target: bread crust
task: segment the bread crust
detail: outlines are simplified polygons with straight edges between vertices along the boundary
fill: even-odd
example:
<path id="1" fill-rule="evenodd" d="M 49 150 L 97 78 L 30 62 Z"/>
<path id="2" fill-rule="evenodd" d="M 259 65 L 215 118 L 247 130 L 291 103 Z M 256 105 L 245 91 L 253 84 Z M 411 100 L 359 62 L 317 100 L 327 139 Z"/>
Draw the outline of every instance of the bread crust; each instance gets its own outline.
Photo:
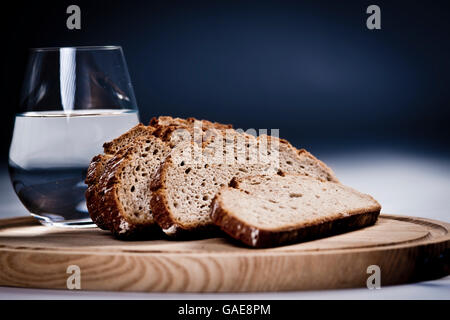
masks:
<path id="1" fill-rule="evenodd" d="M 321 219 L 311 224 L 294 226 L 272 230 L 254 227 L 238 219 L 232 212 L 228 212 L 225 207 L 221 202 L 220 191 L 212 200 L 211 211 L 211 218 L 216 225 L 223 231 L 231 237 L 240 241 L 247 246 L 255 248 L 264 248 L 290 244 L 298 242 L 306 241 L 347 232 L 372 225 L 377 221 L 381 209 L 380 205 L 357 212 L 350 212 L 349 215 L 331 219 Z M 230 186 L 238 189 L 239 182 L 235 178 Z"/>
<path id="2" fill-rule="evenodd" d="M 107 224 L 103 220 L 100 215 L 98 193 L 98 186 L 100 177 L 103 172 L 107 162 L 110 157 L 106 155 L 101 154 L 96 156 L 92 159 L 87 171 L 87 174 L 85 182 L 88 186 L 85 193 L 86 200 L 86 204 L 88 209 L 89 214 L 93 222 L 99 227 L 104 230 L 108 230 Z"/>
<path id="3" fill-rule="evenodd" d="M 185 119 L 179 118 L 175 118 L 168 116 L 161 116 L 159 117 L 154 117 L 150 120 L 149 125 L 154 127 L 165 126 L 165 127 L 170 126 L 192 126 L 196 121 L 201 122 L 203 127 L 206 128 L 227 129 L 231 129 L 233 126 L 230 124 L 224 124 L 216 122 L 212 122 L 208 120 L 201 120 L 191 117 Z"/>
<path id="4" fill-rule="evenodd" d="M 97 188 L 97 219 L 93 222 L 99 223 L 105 226 L 116 235 L 120 233 L 118 231 L 121 222 L 120 211 L 122 208 L 120 204 L 116 199 L 118 176 L 122 168 L 121 169 L 120 163 L 124 161 L 126 152 L 123 154 L 117 154 L 110 159 L 107 163 L 104 171 L 99 180 Z"/>

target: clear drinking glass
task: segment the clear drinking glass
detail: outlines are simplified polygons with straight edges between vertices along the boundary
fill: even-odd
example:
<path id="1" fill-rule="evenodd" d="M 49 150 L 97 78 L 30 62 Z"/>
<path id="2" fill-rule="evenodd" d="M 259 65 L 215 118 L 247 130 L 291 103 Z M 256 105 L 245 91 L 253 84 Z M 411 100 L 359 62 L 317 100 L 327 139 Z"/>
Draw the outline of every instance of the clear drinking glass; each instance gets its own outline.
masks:
<path id="1" fill-rule="evenodd" d="M 86 207 L 84 194 L 86 187 L 84 183 L 87 168 L 92 157 L 102 151 L 102 143 L 118 136 L 139 122 L 139 115 L 133 90 L 122 49 L 118 46 L 40 48 L 31 50 L 22 91 L 20 107 L 16 115 L 13 136 L 9 156 L 9 171 L 14 190 L 28 211 L 43 224 L 80 227 L 93 226 Z"/>

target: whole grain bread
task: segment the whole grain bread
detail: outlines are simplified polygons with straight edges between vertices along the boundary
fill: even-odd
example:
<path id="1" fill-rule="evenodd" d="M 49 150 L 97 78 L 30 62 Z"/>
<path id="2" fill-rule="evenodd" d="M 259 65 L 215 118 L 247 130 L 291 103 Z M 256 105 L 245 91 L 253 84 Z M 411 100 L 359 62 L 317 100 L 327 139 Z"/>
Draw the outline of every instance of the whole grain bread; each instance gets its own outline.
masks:
<path id="1" fill-rule="evenodd" d="M 360 193 L 339 183 L 320 180 L 302 175 L 286 174 L 288 175 L 258 176 L 252 176 L 233 180 L 231 184 L 220 189 L 213 201 L 210 213 L 212 221 L 231 237 L 251 247 L 269 247 L 306 240 L 352 230 L 373 224 L 377 220 L 381 207 L 378 202 L 368 195 Z"/>
<path id="2" fill-rule="evenodd" d="M 92 219 L 100 228 L 110 230 L 116 235 L 123 237 L 131 237 L 144 233 L 155 224 L 149 208 L 150 190 L 148 184 L 152 176 L 171 148 L 175 147 L 179 141 L 186 139 L 190 140 L 197 135 L 201 143 L 205 131 L 216 128 L 231 128 L 231 125 L 215 123 L 205 120 L 199 120 L 192 118 L 184 119 L 162 116 L 151 120 L 149 126 L 139 124 L 117 138 L 104 144 L 104 154 L 98 155 L 93 158 L 89 166 L 87 176 L 85 181 L 88 187 L 86 191 L 86 200 L 89 213 Z M 120 188 L 129 184 L 129 171 L 126 179 L 121 176 L 132 168 L 136 168 L 136 164 L 141 162 L 140 157 L 147 158 L 145 162 L 145 169 L 141 166 L 145 178 L 135 181 L 141 187 L 145 185 L 138 193 L 142 201 L 137 201 L 137 208 L 130 202 L 125 206 L 123 201 L 129 198 L 122 192 Z M 143 146 L 152 150 L 152 155 L 142 151 Z M 147 200 L 147 205 L 141 202 Z M 147 214 L 141 210 L 148 210 Z M 147 179 L 147 182 L 141 181 Z"/>
<path id="3" fill-rule="evenodd" d="M 232 178 L 261 174 L 272 175 L 278 172 L 305 174 L 318 179 L 338 182 L 332 170 L 305 150 L 298 150 L 284 140 L 273 137 L 263 136 L 256 137 L 231 130 L 218 130 L 208 141 L 200 146 L 187 141 L 179 144 L 177 151 L 170 154 L 159 169 L 151 185 L 153 192 L 151 200 L 151 208 L 155 219 L 165 233 L 171 236 L 180 236 L 197 232 L 208 232 L 215 227 L 209 215 L 211 202 L 218 190 L 229 183 Z"/>

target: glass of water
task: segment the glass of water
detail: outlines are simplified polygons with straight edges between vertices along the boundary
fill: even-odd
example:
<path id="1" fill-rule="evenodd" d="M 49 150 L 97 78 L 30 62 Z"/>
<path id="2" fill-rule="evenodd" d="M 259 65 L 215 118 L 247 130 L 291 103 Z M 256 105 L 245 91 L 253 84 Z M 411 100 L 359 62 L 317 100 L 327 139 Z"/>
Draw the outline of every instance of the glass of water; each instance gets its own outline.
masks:
<path id="1" fill-rule="evenodd" d="M 81 227 L 93 226 L 86 207 L 84 194 L 86 189 L 84 182 L 88 165 L 93 156 L 102 152 L 102 144 L 118 136 L 139 122 L 137 105 L 122 49 L 118 46 L 39 48 L 31 50 L 22 91 L 20 107 L 16 115 L 13 135 L 9 156 L 9 172 L 14 189 L 19 198 L 28 211 L 43 224 L 50 225 Z"/>

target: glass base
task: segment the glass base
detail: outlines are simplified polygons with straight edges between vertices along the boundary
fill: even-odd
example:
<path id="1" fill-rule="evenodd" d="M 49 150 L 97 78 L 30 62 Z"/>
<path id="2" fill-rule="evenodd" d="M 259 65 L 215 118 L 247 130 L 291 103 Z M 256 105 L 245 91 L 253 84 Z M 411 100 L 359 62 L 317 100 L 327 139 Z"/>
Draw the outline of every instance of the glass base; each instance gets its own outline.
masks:
<path id="1" fill-rule="evenodd" d="M 93 228 L 97 227 L 90 218 L 79 219 L 75 220 L 63 220 L 57 221 L 53 220 L 48 217 L 43 216 L 31 213 L 31 217 L 32 216 L 38 220 L 42 225 L 69 228 Z"/>

